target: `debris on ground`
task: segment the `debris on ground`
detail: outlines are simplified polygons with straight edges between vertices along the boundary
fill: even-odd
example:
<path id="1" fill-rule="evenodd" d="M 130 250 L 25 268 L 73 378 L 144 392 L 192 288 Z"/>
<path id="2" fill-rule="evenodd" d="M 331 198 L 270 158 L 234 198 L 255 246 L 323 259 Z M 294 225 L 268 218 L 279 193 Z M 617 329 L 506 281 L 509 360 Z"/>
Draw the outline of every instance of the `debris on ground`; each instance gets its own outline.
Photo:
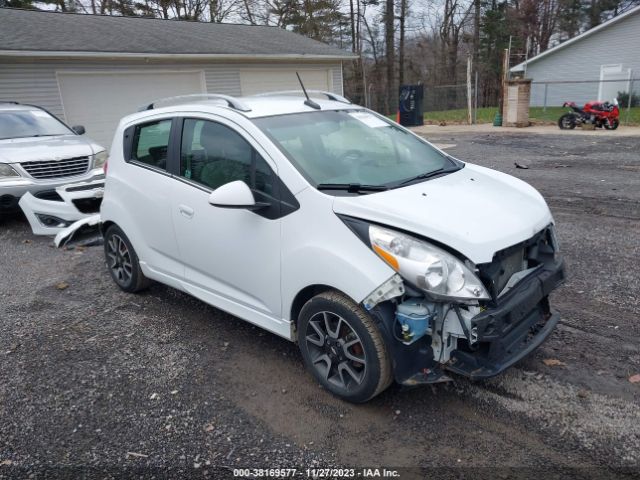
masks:
<path id="1" fill-rule="evenodd" d="M 148 455 L 140 453 L 134 452 L 127 452 L 126 455 L 127 456 L 142 458 L 148 458 Z"/>
<path id="2" fill-rule="evenodd" d="M 550 358 L 548 359 L 543 359 L 543 363 L 547 366 L 566 366 L 566 363 L 563 362 L 557 359 Z"/>
<path id="3" fill-rule="evenodd" d="M 640 383 L 640 374 L 636 374 L 629 377 L 629 382 L 634 383 Z"/>
<path id="4" fill-rule="evenodd" d="M 60 290 L 64 290 L 68 288 L 69 286 L 69 284 L 68 283 L 63 281 L 56 284 L 56 289 Z"/>
<path id="5" fill-rule="evenodd" d="M 514 162 L 515 167 L 519 169 L 529 169 L 529 167 L 527 165 L 521 164 L 517 162 Z"/>

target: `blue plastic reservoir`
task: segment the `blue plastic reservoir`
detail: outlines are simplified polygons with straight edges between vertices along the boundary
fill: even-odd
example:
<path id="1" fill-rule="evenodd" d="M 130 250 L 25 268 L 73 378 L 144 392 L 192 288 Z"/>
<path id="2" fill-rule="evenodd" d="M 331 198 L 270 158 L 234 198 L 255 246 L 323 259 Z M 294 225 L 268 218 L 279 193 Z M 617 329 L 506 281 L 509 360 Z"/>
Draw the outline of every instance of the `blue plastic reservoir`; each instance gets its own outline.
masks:
<path id="1" fill-rule="evenodd" d="M 402 336 L 404 343 L 409 344 L 414 342 L 426 334 L 429 329 L 432 315 L 422 299 L 409 299 L 397 306 L 396 317 L 402 328 Z"/>

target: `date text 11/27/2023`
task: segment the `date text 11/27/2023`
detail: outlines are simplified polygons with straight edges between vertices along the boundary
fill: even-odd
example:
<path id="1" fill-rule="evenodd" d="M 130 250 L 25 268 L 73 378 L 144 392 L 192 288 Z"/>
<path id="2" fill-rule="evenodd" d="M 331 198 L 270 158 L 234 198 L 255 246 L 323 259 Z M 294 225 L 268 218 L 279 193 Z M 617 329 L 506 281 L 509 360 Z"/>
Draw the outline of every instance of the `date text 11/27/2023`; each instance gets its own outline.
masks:
<path id="1" fill-rule="evenodd" d="M 363 468 L 359 469 L 349 468 L 308 468 L 304 469 L 288 468 L 251 468 L 243 469 L 233 469 L 233 477 L 248 478 L 293 478 L 297 477 L 318 479 L 321 478 L 400 478 L 398 470 L 382 468 Z"/>

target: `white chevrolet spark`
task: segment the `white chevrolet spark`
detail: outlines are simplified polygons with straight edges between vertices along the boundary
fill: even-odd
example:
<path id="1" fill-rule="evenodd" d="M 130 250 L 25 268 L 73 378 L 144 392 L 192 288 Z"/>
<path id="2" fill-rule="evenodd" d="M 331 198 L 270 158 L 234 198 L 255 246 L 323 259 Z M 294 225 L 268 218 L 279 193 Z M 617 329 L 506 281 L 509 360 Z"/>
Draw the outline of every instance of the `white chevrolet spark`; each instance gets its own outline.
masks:
<path id="1" fill-rule="evenodd" d="M 152 279 L 188 293 L 208 303 L 298 344 L 307 367 L 327 390 L 351 402 L 365 402 L 395 381 L 408 385 L 446 381 L 451 373 L 473 378 L 493 377 L 530 353 L 546 339 L 560 318 L 549 304 L 548 295 L 565 279 L 552 219 L 545 201 L 535 189 L 514 177 L 455 159 L 395 123 L 334 94 L 313 91 L 313 99 L 290 94 L 236 98 L 218 95 L 166 99 L 121 120 L 112 144 L 101 211 L 107 265 L 116 285 L 128 292 L 141 291 Z"/>

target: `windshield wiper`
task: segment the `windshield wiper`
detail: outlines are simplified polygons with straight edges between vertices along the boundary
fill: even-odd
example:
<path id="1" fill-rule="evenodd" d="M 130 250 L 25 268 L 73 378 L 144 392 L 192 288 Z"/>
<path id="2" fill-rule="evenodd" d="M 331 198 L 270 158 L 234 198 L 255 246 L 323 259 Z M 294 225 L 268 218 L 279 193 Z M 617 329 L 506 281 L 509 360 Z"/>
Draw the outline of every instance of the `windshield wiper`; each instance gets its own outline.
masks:
<path id="1" fill-rule="evenodd" d="M 459 170 L 463 167 L 459 166 L 455 166 L 454 168 L 447 168 L 449 169 L 441 168 L 420 174 L 400 182 L 394 186 L 394 188 L 405 185 L 411 183 L 415 181 L 422 180 L 445 174 L 454 172 Z"/>
<path id="2" fill-rule="evenodd" d="M 350 193 L 375 192 L 388 190 L 389 187 L 382 185 L 365 185 L 357 183 L 319 183 L 316 188 L 319 190 L 337 190 L 346 191 Z"/>

